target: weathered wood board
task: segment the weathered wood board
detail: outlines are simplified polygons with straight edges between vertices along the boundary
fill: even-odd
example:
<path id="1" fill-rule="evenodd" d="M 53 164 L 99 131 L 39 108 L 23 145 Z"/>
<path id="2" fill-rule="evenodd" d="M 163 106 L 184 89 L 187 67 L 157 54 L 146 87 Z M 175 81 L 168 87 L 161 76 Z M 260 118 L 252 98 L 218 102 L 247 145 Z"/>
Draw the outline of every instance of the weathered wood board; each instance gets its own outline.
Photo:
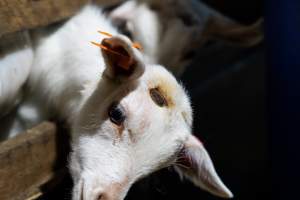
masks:
<path id="1" fill-rule="evenodd" d="M 10 33 L 23 30 L 47 25 L 51 23 L 59 21 L 74 14 L 85 4 L 90 0 L 0 0 L 0 38 L 4 35 Z"/>
<path id="2" fill-rule="evenodd" d="M 43 122 L 37 126 L 9 140 L 0 143 L 0 200 L 16 200 L 33 199 L 41 195 L 55 185 L 55 182 L 63 178 L 64 174 L 66 171 L 66 160 L 69 150 L 68 139 L 67 134 L 59 132 L 55 124 L 48 122 Z"/>
<path id="3" fill-rule="evenodd" d="M 0 38 L 6 34 L 17 32 L 47 25 L 56 22 L 60 21 L 73 15 L 81 8 L 89 2 L 92 2 L 99 5 L 104 6 L 110 6 L 118 4 L 126 0 L 0 0 Z"/>

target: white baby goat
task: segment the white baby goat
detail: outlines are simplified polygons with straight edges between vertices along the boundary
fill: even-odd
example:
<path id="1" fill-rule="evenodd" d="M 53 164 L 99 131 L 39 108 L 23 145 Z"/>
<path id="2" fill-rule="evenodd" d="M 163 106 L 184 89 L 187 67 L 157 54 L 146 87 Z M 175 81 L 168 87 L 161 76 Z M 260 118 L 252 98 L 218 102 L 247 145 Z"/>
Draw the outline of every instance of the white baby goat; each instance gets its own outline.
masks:
<path id="1" fill-rule="evenodd" d="M 181 164 L 173 167 L 182 175 L 188 178 L 198 186 L 216 195 L 227 198 L 232 198 L 232 194 L 221 181 L 214 168 L 211 159 L 201 143 L 192 134 L 192 111 L 188 97 L 183 89 L 166 69 L 158 65 L 149 65 L 145 63 L 139 50 L 133 48 L 130 40 L 119 34 L 103 15 L 100 9 L 91 5 L 86 7 L 76 16 L 71 19 L 51 35 L 41 39 L 36 48 L 35 56 L 28 82 L 31 91 L 29 101 L 39 102 L 39 111 L 46 119 L 51 113 L 70 123 L 72 135 L 72 151 L 69 165 L 74 183 L 73 200 L 123 200 L 129 188 L 137 180 L 160 168 L 172 165 L 181 160 Z M 97 41 L 113 51 L 100 50 L 95 46 L 91 45 L 90 41 Z M 114 37 L 106 38 L 98 34 L 97 29 L 112 33 Z"/>

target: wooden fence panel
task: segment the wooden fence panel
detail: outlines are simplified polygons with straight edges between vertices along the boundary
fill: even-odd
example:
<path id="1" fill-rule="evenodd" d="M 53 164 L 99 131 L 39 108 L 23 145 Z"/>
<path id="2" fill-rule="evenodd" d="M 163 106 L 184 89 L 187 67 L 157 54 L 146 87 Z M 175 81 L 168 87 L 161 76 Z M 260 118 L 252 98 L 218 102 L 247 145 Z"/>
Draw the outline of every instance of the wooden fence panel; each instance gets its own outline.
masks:
<path id="1" fill-rule="evenodd" d="M 0 0 L 0 37 L 6 34 L 27 29 L 34 28 L 40 26 L 44 26 L 54 22 L 56 22 L 72 15 L 76 13 L 88 0 Z"/>
<path id="2" fill-rule="evenodd" d="M 23 200 L 31 197 L 40 195 L 47 191 L 47 183 L 50 188 L 50 183 L 56 180 L 62 179 L 66 168 L 67 155 L 69 151 L 67 134 L 59 133 L 58 130 L 54 124 L 49 122 L 43 122 L 37 126 L 14 138 L 0 143 L 0 200 Z"/>

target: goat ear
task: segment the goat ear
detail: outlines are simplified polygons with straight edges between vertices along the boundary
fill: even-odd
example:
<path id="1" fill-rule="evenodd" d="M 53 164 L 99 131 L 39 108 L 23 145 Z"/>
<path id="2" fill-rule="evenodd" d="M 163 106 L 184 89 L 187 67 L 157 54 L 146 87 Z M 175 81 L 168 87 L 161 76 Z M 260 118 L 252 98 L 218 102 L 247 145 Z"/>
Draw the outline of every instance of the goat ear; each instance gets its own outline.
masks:
<path id="1" fill-rule="evenodd" d="M 121 81 L 138 79 L 144 72 L 145 67 L 144 64 L 141 53 L 136 49 L 132 45 L 131 41 L 127 37 L 121 36 L 114 36 L 114 37 L 103 39 L 101 44 L 102 46 L 101 50 L 106 64 L 106 68 L 103 74 L 111 79 L 116 79 Z"/>
<path id="2" fill-rule="evenodd" d="M 232 198 L 233 196 L 229 189 L 223 184 L 221 180 L 217 174 L 215 170 L 212 162 L 207 152 L 201 142 L 197 138 L 193 136 L 189 136 L 189 138 L 184 145 L 182 152 L 178 161 L 179 164 L 175 166 L 175 170 L 179 173 L 181 177 L 185 177 L 191 181 L 197 186 L 217 196 L 225 198 Z"/>
<path id="3" fill-rule="evenodd" d="M 236 45 L 248 47 L 253 46 L 259 43 L 263 40 L 263 19 L 259 19 L 258 21 L 251 25 L 242 25 L 228 18 L 217 13 L 213 13 L 209 20 L 207 23 L 206 31 L 205 32 L 207 36 L 213 38 L 220 39 L 226 42 Z"/>

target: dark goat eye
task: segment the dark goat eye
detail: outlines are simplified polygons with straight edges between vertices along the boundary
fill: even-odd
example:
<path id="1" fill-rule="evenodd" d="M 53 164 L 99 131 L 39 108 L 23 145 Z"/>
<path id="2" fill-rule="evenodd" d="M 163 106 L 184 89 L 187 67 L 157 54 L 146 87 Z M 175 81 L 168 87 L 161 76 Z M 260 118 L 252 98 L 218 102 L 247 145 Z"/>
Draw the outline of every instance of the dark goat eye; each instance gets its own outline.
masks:
<path id="1" fill-rule="evenodd" d="M 166 106 L 168 105 L 167 101 L 161 93 L 158 88 L 153 88 L 151 89 L 150 90 L 150 95 L 152 99 L 157 105 L 161 107 Z"/>
<path id="2" fill-rule="evenodd" d="M 123 107 L 118 104 L 114 103 L 110 108 L 108 112 L 109 117 L 111 121 L 112 122 L 117 125 L 119 126 L 125 121 L 126 115 L 125 117 L 125 112 L 123 108 Z"/>

